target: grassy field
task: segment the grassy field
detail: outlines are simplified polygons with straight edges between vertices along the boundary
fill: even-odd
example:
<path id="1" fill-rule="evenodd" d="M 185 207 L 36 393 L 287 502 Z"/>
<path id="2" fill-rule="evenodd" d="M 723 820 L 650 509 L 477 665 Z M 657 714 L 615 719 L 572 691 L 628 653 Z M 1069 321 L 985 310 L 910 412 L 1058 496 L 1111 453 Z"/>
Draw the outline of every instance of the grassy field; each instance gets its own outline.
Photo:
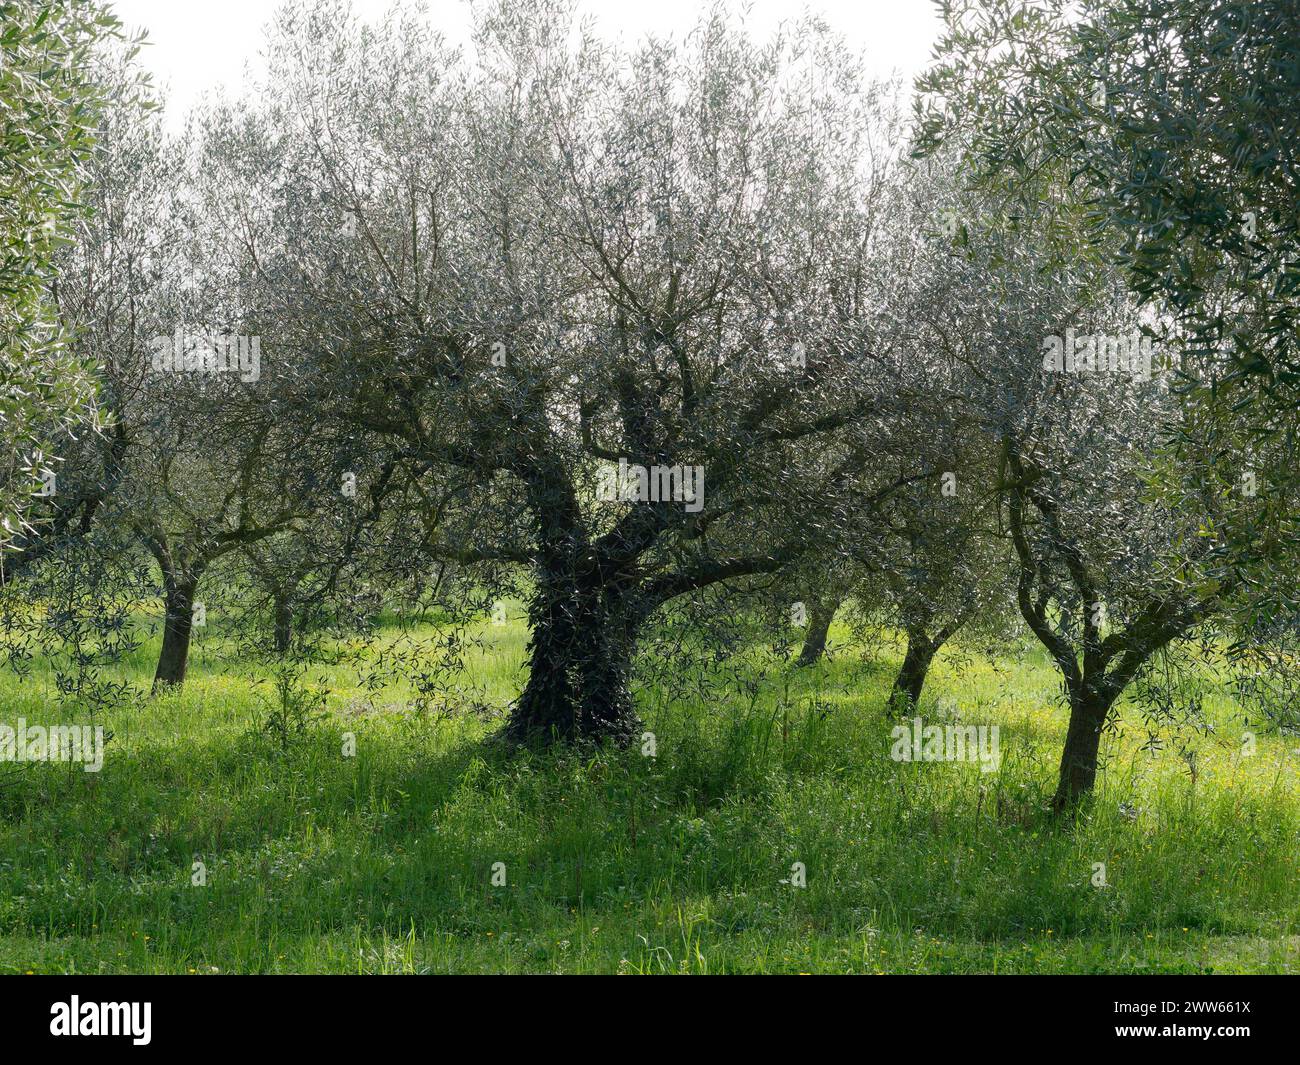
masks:
<path id="1" fill-rule="evenodd" d="M 1255 753 L 1242 755 L 1242 718 L 1224 698 L 1207 700 L 1213 735 L 1186 733 L 1156 751 L 1132 708 L 1104 748 L 1107 762 L 1094 808 L 1070 829 L 1045 818 L 1065 723 L 1053 673 L 1038 655 L 1014 649 L 995 663 L 938 660 L 921 709 L 923 717 L 999 725 L 1002 767 L 990 774 L 971 763 L 895 763 L 882 708 L 899 650 L 847 648 L 816 669 L 772 672 L 745 698 L 675 697 L 656 684 L 637 694 L 658 756 L 633 751 L 510 755 L 482 741 L 498 723 L 470 715 L 413 716 L 400 689 L 364 694 L 342 669 L 315 676 L 329 691 L 329 717 L 284 750 L 255 728 L 260 686 L 248 666 L 219 667 L 199 654 L 184 693 L 123 706 L 103 721 L 114 733 L 100 774 L 61 764 L 0 768 L 0 973 L 519 972 L 692 973 L 749 972 L 1272 972 L 1300 970 L 1300 739 L 1260 732 Z M 503 708 L 519 687 L 525 632 L 517 623 L 483 630 L 490 645 L 471 665 L 489 701 Z M 0 677 L 1 721 L 55 722 L 47 672 L 28 680 Z M 147 645 L 127 664 L 135 683 L 147 688 L 156 647 Z M 806 888 L 790 885 L 793 863 L 806 867 Z M 192 885 L 194 861 L 206 867 L 206 886 Z M 504 863 L 505 886 L 491 884 L 494 863 Z M 347 732 L 356 735 L 355 757 L 342 755 Z"/>

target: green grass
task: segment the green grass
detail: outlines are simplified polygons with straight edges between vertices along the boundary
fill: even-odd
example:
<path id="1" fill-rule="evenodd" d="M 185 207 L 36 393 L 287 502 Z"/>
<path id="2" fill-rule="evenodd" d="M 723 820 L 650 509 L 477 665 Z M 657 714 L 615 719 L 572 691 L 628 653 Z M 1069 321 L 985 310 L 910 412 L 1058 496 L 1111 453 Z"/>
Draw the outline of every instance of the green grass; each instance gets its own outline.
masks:
<path id="1" fill-rule="evenodd" d="M 1070 829 L 1045 817 L 1065 722 L 1052 671 L 1033 653 L 987 662 L 936 663 L 921 714 L 999 724 L 1003 764 L 995 774 L 968 763 L 894 763 L 882 707 L 899 655 L 890 647 L 850 650 L 813 669 L 769 672 L 754 696 L 676 698 L 658 684 L 637 693 L 658 757 L 633 751 L 507 755 L 482 741 L 499 722 L 456 713 L 428 720 L 408 712 L 403 688 L 364 694 L 345 670 L 318 672 L 329 691 L 330 716 L 285 753 L 251 727 L 260 687 L 249 665 L 221 668 L 199 656 L 183 694 L 120 707 L 103 721 L 115 733 L 101 774 L 55 764 L 24 767 L 0 788 L 0 972 L 1171 972 L 1274 972 L 1300 969 L 1300 800 L 1295 739 L 1260 733 L 1254 756 L 1240 754 L 1241 717 L 1223 697 L 1207 701 L 1214 735 L 1184 735 L 1197 767 L 1173 749 L 1142 750 L 1147 735 L 1131 709 L 1104 748 L 1107 761 L 1094 806 Z M 473 681 L 500 708 L 519 690 L 525 633 L 514 624 L 483 629 L 492 646 L 471 661 Z M 40 664 L 28 682 L 0 677 L 0 723 L 58 721 Z M 125 667 L 141 688 L 151 676 L 152 645 Z M 793 862 L 806 866 L 807 887 L 789 885 Z M 191 886 L 193 861 L 206 864 L 207 886 Z M 356 734 L 356 757 L 342 757 L 343 733 Z M 489 883 L 495 862 L 505 863 L 506 886 Z M 1096 862 L 1105 862 L 1107 887 L 1091 884 Z"/>

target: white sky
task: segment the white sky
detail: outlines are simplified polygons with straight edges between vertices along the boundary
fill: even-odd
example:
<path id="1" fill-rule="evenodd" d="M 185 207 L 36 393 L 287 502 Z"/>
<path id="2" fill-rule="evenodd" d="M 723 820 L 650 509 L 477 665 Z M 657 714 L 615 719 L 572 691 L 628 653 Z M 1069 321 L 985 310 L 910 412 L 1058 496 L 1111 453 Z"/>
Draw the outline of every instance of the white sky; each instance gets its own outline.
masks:
<path id="1" fill-rule="evenodd" d="M 255 63 L 265 24 L 278 3 L 271 0 L 110 0 L 113 9 L 128 27 L 147 29 L 150 43 L 141 51 L 141 60 L 164 93 L 168 125 L 178 128 L 185 111 L 207 90 L 223 85 L 231 95 L 239 95 L 246 63 Z M 756 33 L 764 34 L 782 20 L 809 10 L 820 14 L 856 48 L 864 53 L 870 74 L 881 76 L 897 71 L 911 78 L 925 66 L 939 27 L 933 0 L 753 0 L 750 20 Z M 702 0 L 580 0 L 583 11 L 592 14 L 604 35 L 634 38 L 648 32 L 684 34 L 694 23 L 702 7 Z M 427 0 L 431 20 L 451 41 L 466 41 L 469 9 L 466 0 Z M 390 0 L 353 0 L 354 10 L 367 20 L 376 18 L 390 6 Z"/>

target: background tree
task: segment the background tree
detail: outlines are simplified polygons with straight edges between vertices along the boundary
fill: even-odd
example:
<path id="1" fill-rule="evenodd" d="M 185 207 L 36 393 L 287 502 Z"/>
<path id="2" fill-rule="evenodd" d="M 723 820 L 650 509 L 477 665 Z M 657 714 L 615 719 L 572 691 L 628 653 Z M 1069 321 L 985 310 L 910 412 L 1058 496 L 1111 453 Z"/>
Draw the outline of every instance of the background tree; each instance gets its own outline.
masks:
<path id="1" fill-rule="evenodd" d="M 1141 336 L 1138 319 L 1118 278 L 1092 268 L 1086 258 L 1071 271 L 1035 232 L 1030 221 L 970 227 L 960 268 L 975 287 L 991 284 L 1012 297 L 1002 304 L 986 301 L 988 336 L 975 335 L 974 344 L 986 346 L 984 388 L 972 388 L 970 396 L 999 452 L 996 485 L 1004 500 L 1003 524 L 1015 553 L 1019 613 L 1061 672 L 1070 717 L 1053 807 L 1060 813 L 1073 807 L 1095 782 L 1101 733 L 1111 723 L 1117 700 L 1161 650 L 1228 610 L 1235 589 L 1215 568 L 1234 544 L 1235 531 L 1257 505 L 1254 500 L 1203 494 L 1195 500 L 1162 498 L 1154 487 L 1158 477 L 1195 479 L 1193 457 L 1168 445 L 1195 411 L 1171 387 L 1155 337 L 1149 365 L 1135 343 L 1122 364 L 1106 353 L 1112 338 Z M 1051 352 L 1076 334 L 1095 349 L 1097 361 L 1056 364 Z M 1048 207 L 1038 217 L 1061 223 Z"/>
<path id="2" fill-rule="evenodd" d="M 1300 11 L 1284 0 L 1242 4 L 1226 0 L 1094 0 L 1076 5 L 999 0 L 993 4 L 942 4 L 948 31 L 938 48 L 939 62 L 921 81 L 918 110 L 928 145 L 961 130 L 971 136 L 968 161 L 981 180 L 1006 187 L 1036 188 L 1047 161 L 1064 162 L 1096 236 L 1126 269 L 1134 294 L 1175 317 L 1194 341 L 1198 358 L 1186 369 L 1215 388 L 1241 388 L 1286 406 L 1294 406 L 1297 311 L 1297 133 L 1300 75 L 1293 58 L 1300 47 Z"/>
<path id="3" fill-rule="evenodd" d="M 1297 613 L 1300 603 L 1289 577 L 1296 540 L 1286 503 L 1296 491 L 1297 383 L 1297 174 L 1294 155 L 1300 76 L 1293 59 L 1300 39 L 1300 13 L 1286 0 L 1244 4 L 1221 0 L 1091 0 L 1082 4 L 998 2 L 942 4 L 947 27 L 934 66 L 918 83 L 919 148 L 930 153 L 941 143 L 959 147 L 964 176 L 987 194 L 1001 196 L 1006 214 L 1023 215 L 1044 201 L 1070 203 L 1097 258 L 1122 266 L 1130 291 L 1144 312 L 1165 322 L 1178 372 L 1175 385 L 1202 409 L 1172 444 L 1185 450 L 1181 464 L 1221 491 L 1240 494 L 1244 481 L 1268 503 L 1252 513 L 1249 543 L 1274 543 L 1279 551 L 1249 551 L 1250 581 L 1237 581 L 1247 555 L 1224 554 L 1222 578 L 1250 591 L 1241 609 L 1255 613 L 1267 629 L 1281 612 Z M 1185 497 L 1184 477 L 1175 475 L 1164 487 L 1172 499 Z"/>
<path id="4" fill-rule="evenodd" d="M 906 715 L 917 708 L 930 667 L 940 649 L 969 625 L 976 622 L 983 633 L 1005 628 L 1006 561 L 995 523 L 996 495 L 986 489 L 986 481 L 972 477 L 963 481 L 966 469 L 952 471 L 953 495 L 947 496 L 933 484 L 913 488 L 889 501 L 885 520 L 890 534 L 877 551 L 864 587 L 875 587 L 876 610 L 906 635 L 905 653 L 889 697 L 888 713 Z"/>
<path id="5" fill-rule="evenodd" d="M 102 523 L 127 532 L 157 564 L 164 604 L 163 640 L 155 686 L 183 682 L 194 618 L 207 606 L 196 599 L 200 580 L 214 561 L 279 532 L 330 493 L 315 483 L 322 466 L 309 444 L 310 430 L 285 397 L 293 376 L 270 372 L 249 291 L 244 250 L 224 243 L 212 223 L 213 202 L 202 153 L 220 149 L 201 115 L 191 128 L 196 148 L 190 156 L 163 136 L 158 121 L 142 115 L 133 98 L 118 90 L 103 109 L 91 174 L 92 211 L 66 255 L 57 296 L 63 318 L 74 328 L 74 351 L 91 366 L 112 419 L 109 432 L 68 441 L 69 455 L 76 459 L 66 491 L 56 498 L 47 532 L 24 543 L 23 559 L 28 561 Z M 108 82 L 116 87 L 131 85 L 131 56 L 119 55 Z M 102 559 L 129 572 L 132 559 Z"/>
<path id="6" fill-rule="evenodd" d="M 1120 419 L 1132 436 L 1111 438 L 1111 451 L 1145 448 L 1150 464 L 1135 463 L 1110 489 L 1137 494 L 1140 483 L 1162 497 L 1163 542 L 1133 513 L 1134 541 L 1168 560 L 1154 568 L 1173 577 L 1173 586 L 1138 588 L 1128 634 L 1086 631 L 1052 647 L 1047 569 L 1056 564 L 1077 605 L 1106 553 L 1088 557 L 1076 529 L 1052 533 L 1037 545 L 1056 559 L 1050 564 L 1026 536 L 1016 536 L 1024 581 L 1037 590 L 1021 603 L 1027 619 L 1057 661 L 1078 672 L 1077 697 L 1095 705 L 1073 716 L 1056 804 L 1061 809 L 1092 785 L 1096 738 L 1115 696 L 1133 677 L 1113 652 L 1127 640 L 1128 665 L 1140 670 L 1162 640 L 1179 639 L 1212 613 L 1276 618 L 1297 608 L 1285 574 L 1294 560 L 1294 402 L 1282 398 L 1291 386 L 1294 324 L 1294 173 L 1284 149 L 1296 85 L 1286 46 L 1296 33 L 1291 5 L 1239 6 L 1207 0 L 1126 0 L 1120 3 L 998 3 L 942 5 L 947 27 L 935 66 L 918 84 L 919 152 L 931 154 L 942 144 L 957 154 L 966 183 L 1001 214 L 1032 229 L 1056 271 L 1105 273 L 1104 263 L 1120 265 L 1136 307 L 1113 315 L 1115 330 L 1135 325 L 1140 307 L 1144 332 L 1161 339 L 1190 407 L 1165 398 L 1143 414 Z M 1015 430 L 1002 434 L 1008 467 L 1021 470 L 1005 482 L 1023 534 L 1028 520 L 1042 532 L 1052 526 L 1066 484 L 1020 452 L 1023 440 Z M 1072 416 L 1089 425 L 1096 409 L 1075 383 L 1060 385 L 1081 408 Z M 1169 551 L 1185 541 L 1196 546 L 1182 560 L 1200 575 L 1180 574 Z M 1196 514 L 1205 525 L 1197 537 L 1185 526 Z M 1055 313 L 1058 333 L 1074 315 Z M 1054 482 L 1045 494 L 1028 485 Z"/>

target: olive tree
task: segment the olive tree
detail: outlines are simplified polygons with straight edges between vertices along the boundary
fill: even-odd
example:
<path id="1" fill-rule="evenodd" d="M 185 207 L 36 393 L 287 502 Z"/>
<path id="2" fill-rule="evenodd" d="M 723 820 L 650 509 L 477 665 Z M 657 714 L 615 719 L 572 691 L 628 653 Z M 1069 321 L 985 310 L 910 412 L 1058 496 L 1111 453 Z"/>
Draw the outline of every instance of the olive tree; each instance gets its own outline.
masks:
<path id="1" fill-rule="evenodd" d="M 277 73 L 264 106 L 241 121 L 248 148 L 225 176 L 240 209 L 224 212 L 240 243 L 257 250 L 257 268 L 286 345 L 313 367 L 319 407 L 367 438 L 386 441 L 420 477 L 441 518 L 428 549 L 465 565 L 528 567 L 529 676 L 506 731 L 510 738 L 630 737 L 638 727 L 627 683 L 637 636 L 654 612 L 675 600 L 772 572 L 833 538 L 907 407 L 889 388 L 891 258 L 887 213 L 891 96 L 868 84 L 837 42 L 811 21 L 761 46 L 707 14 L 684 45 L 652 40 L 626 54 L 575 28 L 568 4 L 503 2 L 482 10 L 469 62 L 400 13 L 373 30 L 356 26 L 343 4 L 295 5 L 281 13 L 267 48 Z"/>
<path id="2" fill-rule="evenodd" d="M 203 159 L 222 147 L 210 116 L 198 115 L 190 132 L 191 148 L 163 136 L 158 119 L 142 116 L 128 97 L 113 94 L 96 130 L 99 145 L 89 169 L 91 211 L 64 257 L 56 296 L 61 315 L 72 329 L 72 351 L 90 366 L 111 421 L 107 431 L 66 441 L 69 473 L 50 502 L 52 517 L 42 535 L 27 538 L 19 559 L 30 562 L 102 526 L 119 548 L 129 541 L 145 550 L 158 569 L 164 609 L 161 652 L 154 687 L 183 682 L 194 623 L 206 621 L 206 605 L 199 596 L 199 584 L 212 564 L 290 527 L 327 501 L 338 488 L 316 483 L 322 468 L 302 406 L 287 402 L 296 376 L 275 371 L 273 332 L 265 337 L 249 290 L 247 255 L 214 228 L 211 174 Z M 121 55 L 109 83 L 130 84 L 131 57 Z M 133 569 L 128 550 L 98 559 L 101 566 Z"/>
<path id="3" fill-rule="evenodd" d="M 1219 565 L 1239 545 L 1239 531 L 1258 505 L 1256 500 L 1201 490 L 1175 497 L 1155 491 L 1159 481 L 1194 485 L 1197 467 L 1189 450 L 1173 446 L 1177 436 L 1197 417 L 1197 408 L 1171 387 L 1169 340 L 1160 321 L 1141 322 L 1119 278 L 1082 260 L 1071 266 L 1034 233 L 1034 223 L 1067 224 L 1068 214 L 1049 203 L 1036 218 L 971 225 L 956 269 L 973 292 L 999 292 L 1002 300 L 980 299 L 984 322 L 965 316 L 973 376 L 970 409 L 996 449 L 996 485 L 1003 527 L 1015 555 L 1015 599 L 1022 617 L 1061 673 L 1069 720 L 1053 807 L 1060 813 L 1073 807 L 1094 785 L 1102 733 L 1112 721 L 1118 699 L 1166 647 L 1189 636 L 1231 608 L 1237 587 Z"/>

